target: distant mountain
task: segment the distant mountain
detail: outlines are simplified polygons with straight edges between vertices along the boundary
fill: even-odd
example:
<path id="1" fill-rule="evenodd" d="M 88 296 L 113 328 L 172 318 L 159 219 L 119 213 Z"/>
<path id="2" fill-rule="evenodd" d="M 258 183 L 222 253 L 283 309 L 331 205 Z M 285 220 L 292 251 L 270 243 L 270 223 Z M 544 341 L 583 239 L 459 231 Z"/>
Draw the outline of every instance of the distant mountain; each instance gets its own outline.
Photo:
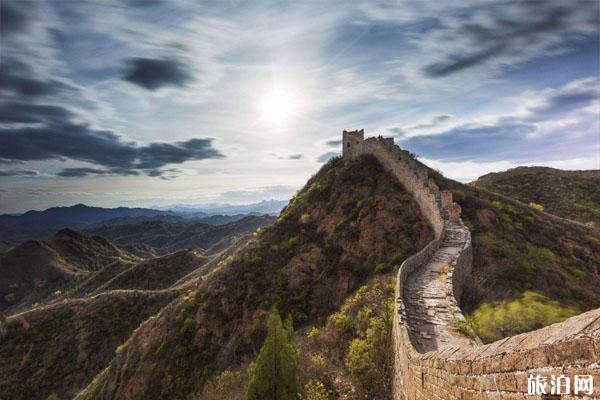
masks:
<path id="1" fill-rule="evenodd" d="M 112 208 L 92 207 L 81 204 L 68 207 L 55 207 L 42 211 L 29 211 L 20 215 L 0 215 L 0 236 L 2 240 L 0 251 L 9 248 L 27 240 L 48 238 L 57 231 L 64 228 L 79 229 L 96 225 L 105 221 L 116 220 L 124 218 L 131 218 L 176 217 L 176 214 L 170 211 L 164 211 L 142 208 L 128 208 L 124 207 Z"/>
<path id="2" fill-rule="evenodd" d="M 207 250 L 224 239 L 231 237 L 237 237 L 253 233 L 257 229 L 271 224 L 276 218 L 268 215 L 255 216 L 254 215 L 238 217 L 215 216 L 204 219 L 189 221 L 164 221 L 156 220 L 130 224 L 108 225 L 88 230 L 87 233 L 104 237 L 125 248 L 141 244 L 151 246 L 157 254 L 164 254 L 186 248 Z M 227 223 L 219 225 L 213 225 L 203 222 L 196 222 L 207 220 L 213 222 L 222 221 Z M 227 222 L 230 218 L 234 221 Z"/>
<path id="3" fill-rule="evenodd" d="M 259 214 L 278 215 L 290 200 L 264 200 L 256 203 L 240 205 L 222 204 L 210 204 L 196 207 L 192 206 L 181 206 L 177 205 L 165 207 L 156 207 L 154 208 L 168 210 L 183 216 L 187 216 L 202 217 L 212 215 Z"/>
<path id="4" fill-rule="evenodd" d="M 248 205 L 216 205 L 206 209 L 186 207 L 174 207 L 168 210 L 161 210 L 149 208 L 130 208 L 124 207 L 112 208 L 92 207 L 81 204 L 68 207 L 55 207 L 42 211 L 29 211 L 20 215 L 12 215 L 8 214 L 0 215 L 0 252 L 6 251 L 27 240 L 41 240 L 50 238 L 57 231 L 66 228 L 77 230 L 92 230 L 101 226 L 130 225 L 147 222 L 168 222 L 176 225 L 184 221 L 212 225 L 221 225 L 237 221 L 249 215 L 277 215 L 287 202 L 271 200 Z"/>
<path id="5" fill-rule="evenodd" d="M 568 171 L 544 167 L 519 167 L 502 172 L 487 174 L 477 179 L 472 185 L 505 195 L 529 204 L 534 203 L 542 206 L 544 211 L 562 217 L 600 227 L 600 170 L 578 171 Z"/>

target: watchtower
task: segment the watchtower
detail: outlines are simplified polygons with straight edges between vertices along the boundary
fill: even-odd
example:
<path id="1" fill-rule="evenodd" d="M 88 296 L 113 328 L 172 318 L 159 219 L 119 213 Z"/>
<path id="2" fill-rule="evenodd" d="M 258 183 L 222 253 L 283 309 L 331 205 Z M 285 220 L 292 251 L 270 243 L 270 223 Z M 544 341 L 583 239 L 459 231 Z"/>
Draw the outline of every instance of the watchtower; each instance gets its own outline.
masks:
<path id="1" fill-rule="evenodd" d="M 343 131 L 343 142 L 342 140 L 343 147 L 342 151 L 343 157 L 350 157 L 359 155 L 363 153 L 364 149 L 364 129 L 353 131 Z"/>

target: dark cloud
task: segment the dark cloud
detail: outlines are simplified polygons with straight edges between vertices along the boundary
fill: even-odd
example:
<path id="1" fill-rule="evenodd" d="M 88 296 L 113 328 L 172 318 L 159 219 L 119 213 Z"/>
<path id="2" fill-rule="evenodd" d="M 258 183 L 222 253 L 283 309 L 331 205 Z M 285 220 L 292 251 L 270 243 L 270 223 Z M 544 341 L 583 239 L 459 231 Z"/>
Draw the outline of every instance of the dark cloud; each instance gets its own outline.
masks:
<path id="1" fill-rule="evenodd" d="M 477 65 L 501 53 L 506 46 L 504 45 L 498 45 L 493 47 L 477 51 L 472 53 L 459 55 L 458 54 L 450 56 L 447 60 L 429 65 L 423 68 L 425 75 L 429 77 L 437 77 L 446 76 L 458 71 Z"/>
<path id="2" fill-rule="evenodd" d="M 339 139 L 335 139 L 333 140 L 329 140 L 324 143 L 328 146 L 334 147 L 338 147 L 341 146 L 342 142 L 343 141 Z"/>
<path id="3" fill-rule="evenodd" d="M 198 138 L 170 143 L 157 142 L 142 146 L 123 142 L 119 136 L 110 130 L 100 130 L 79 122 L 74 122 L 75 114 L 63 107 L 16 103 L 7 103 L 0 106 L 0 122 L 27 123 L 36 123 L 36 126 L 18 126 L 0 127 L 0 159 L 12 162 L 57 159 L 69 159 L 87 162 L 105 167 L 108 171 L 102 170 L 68 169 L 61 172 L 60 176 L 76 176 L 106 173 L 124 175 L 137 175 L 139 170 L 158 170 L 167 164 L 180 164 L 186 161 L 225 157 L 212 146 L 213 138 Z"/>
<path id="4" fill-rule="evenodd" d="M 147 7 L 152 7 L 164 4 L 164 0 L 126 0 L 127 5 L 134 7 L 146 8 Z"/>
<path id="5" fill-rule="evenodd" d="M 12 102 L 8 102 L 0 105 L 0 122 L 5 123 L 30 123 L 53 122 L 58 122 L 70 119 L 74 116 L 70 111 L 62 107 L 54 106 Z"/>
<path id="6" fill-rule="evenodd" d="M 452 115 L 448 115 L 444 114 L 442 115 L 440 115 L 436 116 L 432 119 L 433 123 L 439 123 L 444 122 L 454 117 Z"/>
<path id="7" fill-rule="evenodd" d="M 67 177 L 83 177 L 91 175 L 104 175 L 109 173 L 109 171 L 92 168 L 66 168 L 57 174 L 58 176 Z"/>
<path id="8" fill-rule="evenodd" d="M 531 55 L 533 50 L 545 51 L 575 33 L 591 35 L 595 34 L 598 21 L 598 7 L 596 2 L 590 1 L 578 2 L 577 7 L 559 0 L 555 1 L 532 1 L 501 3 L 484 8 L 476 9 L 442 25 L 429 39 L 429 43 L 438 43 L 441 54 L 437 57 L 442 60 L 428 64 L 421 69 L 427 77 L 441 77 L 450 75 L 496 59 L 502 64 L 502 59 L 506 58 L 505 64 L 510 64 L 509 60 L 518 61 Z"/>
<path id="9" fill-rule="evenodd" d="M 3 177 L 12 176 L 34 176 L 39 174 L 39 172 L 34 170 L 20 169 L 12 169 L 10 170 L 0 170 L 0 176 L 5 176 Z"/>
<path id="10" fill-rule="evenodd" d="M 600 91 L 598 88 L 599 81 L 591 81 L 587 87 L 578 88 L 578 90 L 573 90 L 559 91 L 550 96 L 548 96 L 543 104 L 529 109 L 535 116 L 542 117 L 554 116 L 558 114 L 562 114 L 588 106 L 595 100 L 600 100 Z"/>
<path id="11" fill-rule="evenodd" d="M 30 67 L 18 61 L 6 59 L 2 61 L 2 66 L 0 69 L 0 93 L 6 93 L 24 98 L 24 100 L 43 96 L 49 96 L 54 95 L 62 91 L 73 90 L 73 88 L 59 81 L 52 79 L 41 79 L 37 78 L 38 75 L 33 72 Z"/>
<path id="12" fill-rule="evenodd" d="M 316 158 L 317 161 L 323 163 L 334 157 L 342 155 L 338 152 L 328 152 L 321 155 Z"/>
<path id="13" fill-rule="evenodd" d="M 56 175 L 63 177 L 81 177 L 97 175 L 139 175 L 139 172 L 137 171 L 124 168 L 112 168 L 108 170 L 92 168 L 82 167 L 80 168 L 66 168 L 61 171 Z"/>
<path id="14" fill-rule="evenodd" d="M 211 146 L 214 139 L 206 138 L 204 139 L 191 139 L 185 142 L 165 143 L 152 143 L 138 149 L 139 159 L 138 168 L 147 169 L 151 169 L 158 168 L 167 164 L 179 164 L 189 160 L 198 160 L 212 158 L 223 158 L 222 154 Z"/>
<path id="15" fill-rule="evenodd" d="M 14 33 L 26 31 L 28 21 L 26 9 L 36 6 L 32 2 L 26 1 L 4 1 L 0 3 L 0 35 L 5 36 Z"/>
<path id="16" fill-rule="evenodd" d="M 184 87 L 192 80 L 192 76 L 187 67 L 178 61 L 170 59 L 135 58 L 127 61 L 128 65 L 122 79 L 152 91 L 168 86 Z"/>

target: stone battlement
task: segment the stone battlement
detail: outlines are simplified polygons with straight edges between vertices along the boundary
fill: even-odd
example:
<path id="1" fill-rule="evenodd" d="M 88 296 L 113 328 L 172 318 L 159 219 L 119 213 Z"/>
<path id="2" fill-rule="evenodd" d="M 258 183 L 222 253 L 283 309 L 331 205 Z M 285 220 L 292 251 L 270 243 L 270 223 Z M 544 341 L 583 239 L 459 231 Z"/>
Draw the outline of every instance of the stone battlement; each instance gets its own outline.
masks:
<path id="1" fill-rule="evenodd" d="M 395 400 L 429 399 L 538 399 L 540 396 L 527 396 L 527 378 L 529 374 L 560 375 L 564 367 L 567 376 L 594 375 L 594 395 L 600 396 L 600 308 L 538 330 L 518 335 L 483 346 L 477 338 L 472 340 L 461 335 L 456 328 L 456 322 L 464 318 L 458 306 L 464 286 L 470 276 L 472 267 L 472 249 L 470 231 L 462 224 L 460 206 L 453 201 L 451 191 L 440 191 L 434 181 L 428 178 L 428 170 L 409 153 L 395 144 L 393 138 L 373 137 L 364 139 L 364 130 L 343 133 L 343 157 L 354 157 L 364 154 L 372 154 L 393 174 L 414 197 L 425 217 L 434 228 L 435 238 L 426 247 L 406 259 L 399 268 L 396 286 L 396 308 L 393 328 L 394 350 L 394 377 L 393 388 Z M 571 398 L 593 398 L 580 395 Z"/>

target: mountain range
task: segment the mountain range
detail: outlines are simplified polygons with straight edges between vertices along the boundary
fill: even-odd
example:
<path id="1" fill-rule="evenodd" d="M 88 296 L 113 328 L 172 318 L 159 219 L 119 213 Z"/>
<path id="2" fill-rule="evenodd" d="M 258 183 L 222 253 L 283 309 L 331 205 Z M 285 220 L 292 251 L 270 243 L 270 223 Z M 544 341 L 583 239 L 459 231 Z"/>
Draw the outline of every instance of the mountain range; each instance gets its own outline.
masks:
<path id="1" fill-rule="evenodd" d="M 276 218 L 263 215 L 207 216 L 211 221 L 166 214 L 111 216 L 110 222 L 83 226 L 83 233 L 67 228 L 44 240 L 30 240 L 0 255 L 0 300 L 6 319 L 0 326 L 0 397 L 14 399 L 171 399 L 243 400 L 256 357 L 266 335 L 265 321 L 274 306 L 293 323 L 302 386 L 318 380 L 330 399 L 391 399 L 392 366 L 391 331 L 397 265 L 432 241 L 433 231 L 412 195 L 371 155 L 348 159 L 332 158 L 294 197 Z M 482 341 L 492 341 L 543 326 L 558 320 L 540 320 L 532 309 L 551 310 L 559 319 L 600 306 L 600 232 L 575 214 L 551 212 L 568 208 L 569 197 L 554 196 L 550 201 L 533 195 L 557 184 L 548 181 L 563 176 L 554 170 L 540 178 L 538 169 L 503 174 L 501 181 L 487 176 L 468 186 L 449 179 L 429 168 L 429 176 L 441 190 L 449 190 L 462 209 L 462 218 L 472 235 L 473 264 L 472 283 L 465 289 L 460 306 Z M 588 188 L 588 174 L 570 174 L 568 183 L 590 199 L 592 210 L 600 204 Z M 520 321 L 495 317 L 517 311 Z M 522 185 L 525 174 L 529 185 Z"/>
<path id="2" fill-rule="evenodd" d="M 66 228 L 81 230 L 97 228 L 101 226 L 131 224 L 149 221 L 158 221 L 178 223 L 183 223 L 187 220 L 193 220 L 198 223 L 217 225 L 238 220 L 247 215 L 276 215 L 287 202 L 271 200 L 253 204 L 241 205 L 214 205 L 207 208 L 174 207 L 173 210 L 164 210 L 144 208 L 131 208 L 123 207 L 113 208 L 93 207 L 82 204 L 66 207 L 54 207 L 41 211 L 29 211 L 20 215 L 8 214 L 0 215 L 0 251 L 7 250 L 24 241 L 50 238 L 56 231 Z"/>

